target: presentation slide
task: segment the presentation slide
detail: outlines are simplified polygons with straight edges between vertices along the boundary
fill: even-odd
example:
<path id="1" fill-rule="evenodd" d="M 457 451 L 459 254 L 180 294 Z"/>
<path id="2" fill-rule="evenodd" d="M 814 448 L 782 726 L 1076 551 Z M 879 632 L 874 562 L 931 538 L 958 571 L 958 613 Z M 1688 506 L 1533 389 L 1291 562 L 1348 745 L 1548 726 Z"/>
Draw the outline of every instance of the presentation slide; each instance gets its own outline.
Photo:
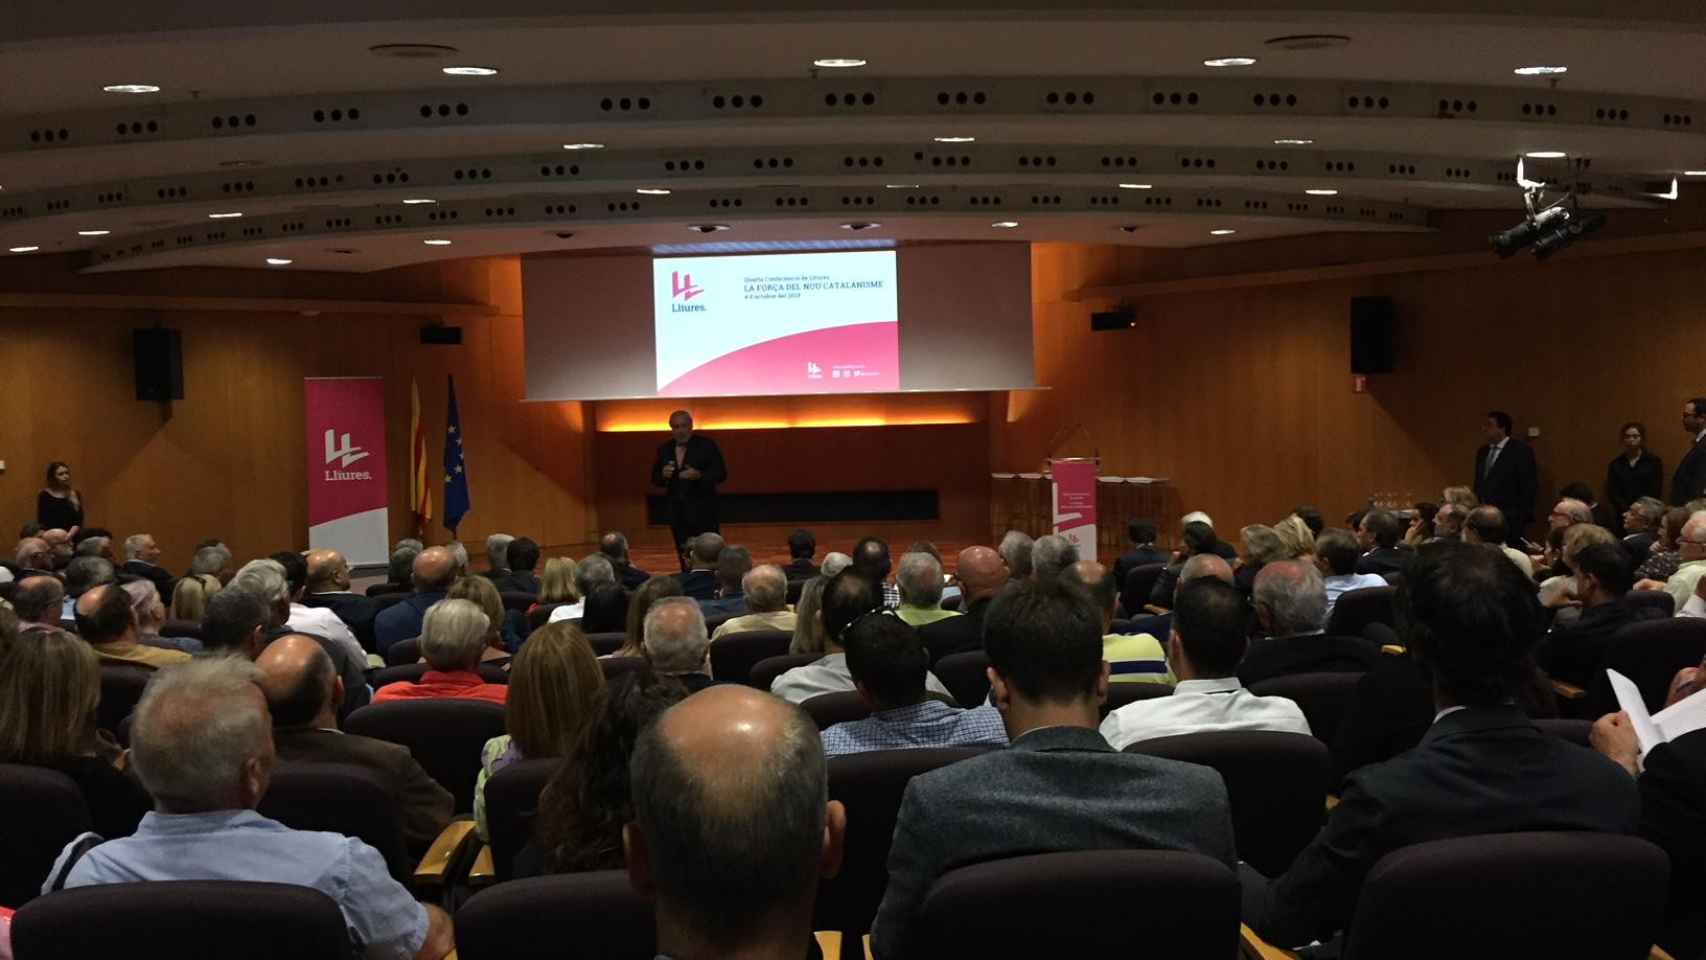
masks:
<path id="1" fill-rule="evenodd" d="M 774 395 L 895 391 L 901 387 L 895 252 L 889 250 L 833 253 L 655 259 L 652 263 L 657 396 Z"/>

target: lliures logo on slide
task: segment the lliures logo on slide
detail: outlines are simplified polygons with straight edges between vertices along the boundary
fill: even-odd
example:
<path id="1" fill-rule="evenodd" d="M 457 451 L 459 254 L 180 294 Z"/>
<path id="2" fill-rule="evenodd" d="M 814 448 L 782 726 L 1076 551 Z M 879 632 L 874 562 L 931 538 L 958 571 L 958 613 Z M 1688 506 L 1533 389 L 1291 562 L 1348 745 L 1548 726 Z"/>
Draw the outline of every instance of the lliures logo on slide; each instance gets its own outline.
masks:
<path id="1" fill-rule="evenodd" d="M 820 365 L 814 362 L 806 361 L 806 375 L 808 379 L 822 379 L 822 369 Z"/>
<path id="2" fill-rule="evenodd" d="M 682 303 L 672 303 L 672 312 L 706 312 L 705 305 L 686 305 L 687 301 L 691 301 L 695 297 L 705 292 L 705 288 L 694 284 L 690 274 L 672 271 L 671 278 L 672 300 L 681 300 Z"/>
<path id="3" fill-rule="evenodd" d="M 351 444 L 349 432 L 342 434 L 340 445 L 335 430 L 329 429 L 324 433 L 325 451 L 325 463 L 328 468 L 336 462 L 341 468 L 346 468 L 371 455 L 362 448 Z M 323 479 L 327 481 L 362 480 L 372 480 L 371 471 L 355 471 L 326 469 Z"/>

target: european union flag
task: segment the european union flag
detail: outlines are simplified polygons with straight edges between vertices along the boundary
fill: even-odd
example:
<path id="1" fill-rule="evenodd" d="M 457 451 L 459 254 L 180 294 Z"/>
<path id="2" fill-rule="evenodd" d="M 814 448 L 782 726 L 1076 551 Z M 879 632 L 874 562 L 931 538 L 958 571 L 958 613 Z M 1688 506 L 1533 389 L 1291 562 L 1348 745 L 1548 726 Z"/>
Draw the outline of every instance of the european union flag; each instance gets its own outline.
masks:
<path id="1" fill-rule="evenodd" d="M 453 376 L 449 380 L 447 426 L 447 432 L 443 459 L 445 476 L 444 509 L 444 524 L 454 536 L 461 519 L 471 508 L 469 487 L 464 465 L 462 434 Z"/>

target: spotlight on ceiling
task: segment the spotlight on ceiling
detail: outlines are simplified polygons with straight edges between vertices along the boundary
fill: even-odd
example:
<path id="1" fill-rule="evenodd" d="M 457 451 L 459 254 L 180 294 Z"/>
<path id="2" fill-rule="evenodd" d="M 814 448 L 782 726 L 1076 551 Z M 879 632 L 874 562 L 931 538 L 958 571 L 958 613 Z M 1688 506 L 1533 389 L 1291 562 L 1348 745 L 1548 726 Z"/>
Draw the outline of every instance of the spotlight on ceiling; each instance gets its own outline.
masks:
<path id="1" fill-rule="evenodd" d="M 1686 170 L 1682 172 L 1684 176 L 1693 177 L 1706 177 L 1706 170 Z"/>
<path id="2" fill-rule="evenodd" d="M 687 228 L 697 233 L 706 234 L 727 231 L 731 229 L 730 224 L 716 223 L 706 223 L 702 224 L 691 224 Z"/>
<path id="3" fill-rule="evenodd" d="M 1544 260 L 1586 235 L 1602 228 L 1606 221 L 1605 213 L 1583 210 L 1573 189 L 1549 204 L 1544 202 L 1547 186 L 1546 182 L 1526 179 L 1521 159 L 1518 160 L 1517 182 L 1523 191 L 1525 219 L 1515 226 L 1491 235 L 1488 240 L 1498 257 L 1507 258 L 1524 248 L 1531 248 L 1536 259 Z"/>
<path id="4" fill-rule="evenodd" d="M 479 77 L 488 77 L 497 75 L 500 71 L 494 67 L 474 65 L 463 65 L 459 66 L 448 66 L 441 68 L 441 72 L 447 75 L 454 76 Z"/>
<path id="5" fill-rule="evenodd" d="M 884 185 L 886 189 L 919 189 L 922 184 L 914 183 L 889 183 Z"/>
<path id="6" fill-rule="evenodd" d="M 1514 68 L 1513 73 L 1519 76 L 1555 76 L 1567 73 L 1569 68 L 1562 65 L 1532 65 Z"/>
<path id="7" fill-rule="evenodd" d="M 1603 212 L 1578 210 L 1568 221 L 1555 225 L 1534 240 L 1532 252 L 1537 260 L 1544 260 L 1573 243 L 1582 236 L 1596 232 L 1603 227 L 1607 219 Z"/>
<path id="8" fill-rule="evenodd" d="M 812 61 L 815 67 L 830 69 L 847 69 L 867 66 L 868 60 L 857 58 L 822 58 Z"/>
<path id="9" fill-rule="evenodd" d="M 1245 67 L 1251 66 L 1257 63 L 1257 58 L 1245 56 L 1229 56 L 1207 59 L 1203 61 L 1204 66 L 1216 68 Z"/>
<path id="10" fill-rule="evenodd" d="M 1134 234 L 1142 229 L 1141 225 L 1123 225 L 1117 228 L 1123 232 L 1129 234 Z"/>
<path id="11" fill-rule="evenodd" d="M 158 93 L 161 89 L 159 85 L 141 83 L 110 84 L 102 88 L 104 92 L 119 94 L 129 94 L 136 95 Z"/>
<path id="12" fill-rule="evenodd" d="M 839 224 L 840 228 L 856 232 L 874 228 L 881 227 L 881 223 L 871 222 L 850 222 Z"/>

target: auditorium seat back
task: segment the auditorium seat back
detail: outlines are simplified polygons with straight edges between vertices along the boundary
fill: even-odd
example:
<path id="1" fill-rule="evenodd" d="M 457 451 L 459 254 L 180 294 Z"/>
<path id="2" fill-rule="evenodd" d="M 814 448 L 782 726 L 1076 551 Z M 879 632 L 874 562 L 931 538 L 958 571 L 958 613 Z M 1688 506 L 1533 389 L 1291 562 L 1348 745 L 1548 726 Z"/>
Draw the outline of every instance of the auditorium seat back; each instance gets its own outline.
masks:
<path id="1" fill-rule="evenodd" d="M 421 658 L 419 636 L 395 642 L 386 651 L 384 656 L 387 666 L 395 667 L 416 664 Z"/>
<path id="2" fill-rule="evenodd" d="M 365 593 L 367 597 L 376 599 L 383 596 L 406 594 L 412 591 L 412 584 L 381 583 L 372 585 L 366 588 Z"/>
<path id="3" fill-rule="evenodd" d="M 799 654 L 785 654 L 779 656 L 767 657 L 754 665 L 750 675 L 750 685 L 758 689 L 768 691 L 777 677 L 796 667 L 808 665 L 822 659 L 824 655 L 819 653 Z"/>
<path id="4" fill-rule="evenodd" d="M 101 698 L 97 708 L 97 723 L 100 728 L 116 735 L 124 719 L 132 713 L 148 681 L 155 671 L 148 667 L 102 662 L 100 668 Z"/>
<path id="5" fill-rule="evenodd" d="M 1342 594 L 1335 603 L 1325 631 L 1330 636 L 1350 636 L 1361 637 L 1366 626 L 1371 623 L 1380 623 L 1395 627 L 1396 622 L 1394 605 L 1397 587 L 1387 586 L 1355 589 Z"/>
<path id="6" fill-rule="evenodd" d="M 1541 731 L 1584 747 L 1590 746 L 1590 737 L 1593 721 L 1584 719 L 1558 718 L 1534 718 L 1533 722 Z"/>
<path id="7" fill-rule="evenodd" d="M 563 603 L 542 604 L 527 614 L 527 618 L 530 630 L 536 630 L 548 623 L 551 613 L 556 609 L 564 605 Z"/>
<path id="8" fill-rule="evenodd" d="M 1656 619 L 1673 617 L 1675 612 L 1675 599 L 1665 590 L 1630 590 L 1625 596 L 1623 601 L 1625 605 L 1636 611 L 1637 617 L 1643 619 Z"/>
<path id="9" fill-rule="evenodd" d="M 1127 573 L 1125 583 L 1121 585 L 1120 608 L 1126 618 L 1139 616 L 1149 602 L 1154 586 L 1167 566 L 1165 563 L 1139 565 L 1133 568 Z"/>
<path id="10" fill-rule="evenodd" d="M 171 619 L 163 622 L 158 635 L 168 638 L 187 638 L 199 641 L 205 639 L 202 624 L 196 621 Z"/>
<path id="11" fill-rule="evenodd" d="M 11 942 L 17 960 L 71 960 L 75 958 L 123 958 L 155 953 L 184 957 L 242 956 L 245 960 L 303 960 L 308 957 L 347 960 L 355 955 L 338 903 L 318 890 L 298 885 L 212 881 L 153 881 L 82 887 L 42 896 L 21 908 L 13 919 Z"/>
<path id="12" fill-rule="evenodd" d="M 505 609 L 525 613 L 537 600 L 537 594 L 513 591 L 500 591 L 500 597 Z"/>
<path id="13" fill-rule="evenodd" d="M 946 656 L 937 661 L 931 670 L 960 704 L 970 707 L 980 704 L 987 698 L 989 687 L 986 671 L 989 666 L 989 659 L 985 651 L 975 650 Z"/>
<path id="14" fill-rule="evenodd" d="M 657 955 L 653 912 L 650 902 L 633 891 L 626 870 L 612 870 L 547 876 L 510 881 L 479 892 L 459 908 L 454 917 L 458 960 L 646 960 Z"/>
<path id="15" fill-rule="evenodd" d="M 752 683 L 752 668 L 762 660 L 787 654 L 792 640 L 791 632 L 776 630 L 754 630 L 726 635 L 710 643 L 710 655 L 713 679 L 748 684 Z"/>
<path id="16" fill-rule="evenodd" d="M 0 764 L 0 906 L 17 907 L 37 897 L 53 863 L 66 844 L 82 833 L 92 829 L 90 815 L 77 784 L 64 774 L 50 769 L 26 765 Z"/>
<path id="17" fill-rule="evenodd" d="M 1252 685 L 1250 690 L 1260 696 L 1279 696 L 1294 700 L 1304 714 L 1314 736 L 1329 747 L 1334 743 L 1340 724 L 1363 673 L 1357 672 L 1324 672 L 1285 675 L 1264 680 Z"/>
<path id="18" fill-rule="evenodd" d="M 706 622 L 707 634 L 710 635 L 714 634 L 718 628 L 728 621 L 744 614 L 728 612 L 719 612 L 711 615 L 705 618 Z"/>
<path id="19" fill-rule="evenodd" d="M 332 832 L 361 840 L 382 854 L 394 878 L 405 881 L 413 870 L 402 832 L 402 810 L 388 784 L 373 770 L 352 764 L 280 762 L 274 769 L 268 789 L 257 809 L 259 813 L 297 830 Z"/>
<path id="20" fill-rule="evenodd" d="M 625 673 L 646 669 L 649 665 L 645 659 L 640 657 L 601 657 L 598 662 L 607 683 Z"/>
<path id="21" fill-rule="evenodd" d="M 406 589 L 401 591 L 385 593 L 373 597 L 373 608 L 376 615 L 381 613 L 389 607 L 406 599 L 411 595 L 412 590 Z"/>
<path id="22" fill-rule="evenodd" d="M 415 758 L 429 775 L 453 795 L 456 813 L 472 813 L 474 786 L 480 767 L 480 753 L 487 740 L 505 733 L 504 707 L 484 701 L 443 699 L 400 701 L 367 705 L 351 713 L 343 727 L 348 733 L 372 737 L 408 747 Z"/>
<path id="23" fill-rule="evenodd" d="M 430 665 L 423 663 L 409 663 L 404 665 L 392 666 L 370 670 L 367 675 L 369 683 L 376 691 L 384 685 L 397 682 L 419 682 L 425 674 L 433 669 Z M 500 667 L 490 664 L 481 664 L 477 672 L 486 683 L 508 684 L 509 674 Z"/>
<path id="24" fill-rule="evenodd" d="M 1574 832 L 1468 836 L 1406 846 L 1382 857 L 1367 874 L 1345 940 L 1344 960 L 1415 960 L 1445 957 L 1578 957 L 1599 960 L 1644 960 L 1661 929 L 1670 867 L 1666 853 L 1641 838 L 1600 833 Z"/>
<path id="25" fill-rule="evenodd" d="M 517 760 L 489 777 L 485 789 L 486 809 L 495 878 L 500 882 L 513 878 L 515 857 L 533 837 L 533 827 L 543 790 L 563 761 L 555 758 Z"/>
<path id="26" fill-rule="evenodd" d="M 1326 744 L 1309 735 L 1269 731 L 1212 731 L 1151 739 L 1127 745 L 1125 751 L 1198 764 L 1216 769 L 1225 783 L 1230 802 L 1237 856 L 1271 878 L 1283 873 L 1323 824 L 1325 799 L 1333 786 L 1331 760 Z"/>
<path id="27" fill-rule="evenodd" d="M 821 732 L 836 724 L 870 717 L 871 711 L 857 691 L 822 694 L 806 700 L 799 705 L 810 715 Z"/>
<path id="28" fill-rule="evenodd" d="M 1145 682 L 1110 683 L 1108 696 L 1100 708 L 1101 715 L 1104 720 L 1113 711 L 1136 701 L 1171 696 L 1174 690 L 1173 685 Z"/>
<path id="29" fill-rule="evenodd" d="M 590 633 L 585 635 L 596 656 L 607 656 L 615 653 L 625 644 L 627 637 L 626 633 L 622 631 Z"/>
<path id="30" fill-rule="evenodd" d="M 1629 678 L 1640 690 L 1649 711 L 1655 713 L 1663 708 L 1670 684 L 1679 669 L 1699 665 L 1706 656 L 1706 619 L 1683 618 L 1636 621 L 1618 630 L 1605 654 L 1605 666 Z M 1615 702 L 1610 700 L 1601 705 L 1607 710 L 1617 710 Z"/>
<path id="31" fill-rule="evenodd" d="M 962 867 L 945 873 L 933 884 L 910 931 L 908 957 L 1105 957 L 1232 958 L 1238 953 L 1240 884 L 1229 867 L 1203 855 L 1173 851 L 1084 851 L 1023 856 Z"/>

